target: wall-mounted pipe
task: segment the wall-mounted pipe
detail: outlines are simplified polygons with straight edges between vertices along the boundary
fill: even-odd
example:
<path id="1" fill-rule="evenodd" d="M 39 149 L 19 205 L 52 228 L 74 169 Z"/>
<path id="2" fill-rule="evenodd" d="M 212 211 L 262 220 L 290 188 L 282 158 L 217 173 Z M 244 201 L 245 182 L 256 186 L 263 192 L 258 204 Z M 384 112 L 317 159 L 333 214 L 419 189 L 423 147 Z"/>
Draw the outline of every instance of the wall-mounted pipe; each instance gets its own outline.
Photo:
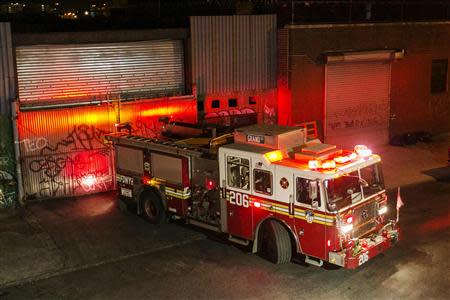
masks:
<path id="1" fill-rule="evenodd" d="M 11 107 L 13 133 L 14 149 L 15 156 L 17 185 L 18 197 L 19 204 L 22 206 L 26 203 L 23 202 L 25 201 L 23 184 L 21 166 L 21 160 L 19 143 L 19 139 L 17 119 L 17 113 L 18 109 L 17 105 L 17 101 L 13 101 Z"/>

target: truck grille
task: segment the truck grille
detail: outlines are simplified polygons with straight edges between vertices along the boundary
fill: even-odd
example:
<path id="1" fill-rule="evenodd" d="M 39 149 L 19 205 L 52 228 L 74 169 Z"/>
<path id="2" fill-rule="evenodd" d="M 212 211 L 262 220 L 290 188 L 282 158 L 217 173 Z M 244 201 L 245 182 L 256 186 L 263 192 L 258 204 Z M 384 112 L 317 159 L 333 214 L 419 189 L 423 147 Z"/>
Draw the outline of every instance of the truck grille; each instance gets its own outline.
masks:
<path id="1" fill-rule="evenodd" d="M 353 230 L 352 237 L 357 238 L 374 229 L 376 225 L 377 205 L 376 201 L 372 201 L 360 207 L 354 209 L 353 216 Z"/>

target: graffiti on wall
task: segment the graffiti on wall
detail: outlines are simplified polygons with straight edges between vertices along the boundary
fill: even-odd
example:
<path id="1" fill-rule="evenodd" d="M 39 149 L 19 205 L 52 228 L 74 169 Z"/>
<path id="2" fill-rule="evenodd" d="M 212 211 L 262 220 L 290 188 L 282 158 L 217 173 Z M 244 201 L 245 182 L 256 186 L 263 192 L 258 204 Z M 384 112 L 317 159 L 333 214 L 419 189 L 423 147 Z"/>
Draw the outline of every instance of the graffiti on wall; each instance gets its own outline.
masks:
<path id="1" fill-rule="evenodd" d="M 109 106 L 94 106 L 86 108 L 75 108 L 68 110 L 55 110 L 27 112 L 23 112 L 19 115 L 18 124 L 25 196 L 29 199 L 63 197 L 81 195 L 110 190 L 114 187 L 113 150 L 104 140 L 105 134 L 115 131 L 116 110 Z M 130 122 L 133 134 L 149 137 L 154 137 L 158 135 L 162 124 L 158 121 L 160 116 L 170 115 L 176 120 L 194 121 L 197 117 L 191 112 L 196 106 L 193 98 L 180 104 L 175 101 L 169 103 L 156 101 L 132 103 L 122 106 L 120 110 L 122 122 Z"/>
<path id="2" fill-rule="evenodd" d="M 15 168 L 14 156 L 12 140 L 12 133 L 11 128 L 10 119 L 2 116 L 0 116 L 0 208 L 11 207 L 15 205 L 17 196 L 16 191 Z"/>
<path id="3" fill-rule="evenodd" d="M 371 104 L 373 105 L 362 104 L 354 106 L 349 106 L 342 110 L 334 112 L 329 114 L 327 125 L 329 131 L 346 130 L 357 130 L 371 128 L 373 129 L 386 127 L 389 108 L 387 104 L 381 103 L 379 104 Z"/>
<path id="4" fill-rule="evenodd" d="M 161 129 L 161 124 L 158 120 L 152 119 L 148 120 L 138 119 L 133 123 L 131 125 L 132 129 L 132 133 L 135 135 L 144 136 L 149 138 L 153 138 L 157 136 L 159 133 Z"/>
<path id="5" fill-rule="evenodd" d="M 28 154 L 25 160 L 25 171 L 29 176 L 25 177 L 26 195 L 29 198 L 37 198 L 58 197 L 85 194 L 94 191 L 99 192 L 111 189 L 113 184 L 113 175 L 110 167 L 111 151 L 103 142 L 102 136 L 110 131 L 92 125 L 82 124 L 78 124 L 73 126 L 66 136 L 54 143 L 50 143 L 46 137 L 36 137 L 32 139 L 25 139 L 20 141 L 24 151 Z"/>
<path id="6" fill-rule="evenodd" d="M 234 109 L 224 110 L 216 112 L 212 112 L 208 113 L 204 116 L 206 123 L 219 125 L 220 126 L 225 126 L 233 128 L 252 124 L 257 123 L 257 115 L 256 111 L 251 108 L 243 108 L 241 109 Z"/>
<path id="7" fill-rule="evenodd" d="M 276 107 L 265 104 L 264 107 L 264 123 L 267 124 L 276 124 L 277 122 L 277 117 L 275 108 Z"/>

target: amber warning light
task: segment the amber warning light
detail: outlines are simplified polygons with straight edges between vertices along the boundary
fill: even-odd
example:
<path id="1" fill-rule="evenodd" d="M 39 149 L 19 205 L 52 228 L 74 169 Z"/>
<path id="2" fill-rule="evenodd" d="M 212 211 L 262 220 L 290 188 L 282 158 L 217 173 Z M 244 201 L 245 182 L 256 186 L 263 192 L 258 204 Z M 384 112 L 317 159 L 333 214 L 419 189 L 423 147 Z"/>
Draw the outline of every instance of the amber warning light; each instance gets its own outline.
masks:
<path id="1" fill-rule="evenodd" d="M 269 162 L 275 162 L 283 159 L 283 155 L 280 150 L 277 150 L 269 152 L 264 155 Z"/>

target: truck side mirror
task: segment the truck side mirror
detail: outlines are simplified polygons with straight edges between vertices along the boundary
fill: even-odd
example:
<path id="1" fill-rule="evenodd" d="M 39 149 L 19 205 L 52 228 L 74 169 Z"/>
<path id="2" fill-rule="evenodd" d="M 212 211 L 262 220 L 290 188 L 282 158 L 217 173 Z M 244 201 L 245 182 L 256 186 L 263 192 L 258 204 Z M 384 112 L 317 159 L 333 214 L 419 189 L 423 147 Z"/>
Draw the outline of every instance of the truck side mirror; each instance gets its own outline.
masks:
<path id="1" fill-rule="evenodd" d="M 312 201 L 316 199 L 317 197 L 317 182 L 315 181 L 310 181 L 309 184 L 309 197 Z"/>

